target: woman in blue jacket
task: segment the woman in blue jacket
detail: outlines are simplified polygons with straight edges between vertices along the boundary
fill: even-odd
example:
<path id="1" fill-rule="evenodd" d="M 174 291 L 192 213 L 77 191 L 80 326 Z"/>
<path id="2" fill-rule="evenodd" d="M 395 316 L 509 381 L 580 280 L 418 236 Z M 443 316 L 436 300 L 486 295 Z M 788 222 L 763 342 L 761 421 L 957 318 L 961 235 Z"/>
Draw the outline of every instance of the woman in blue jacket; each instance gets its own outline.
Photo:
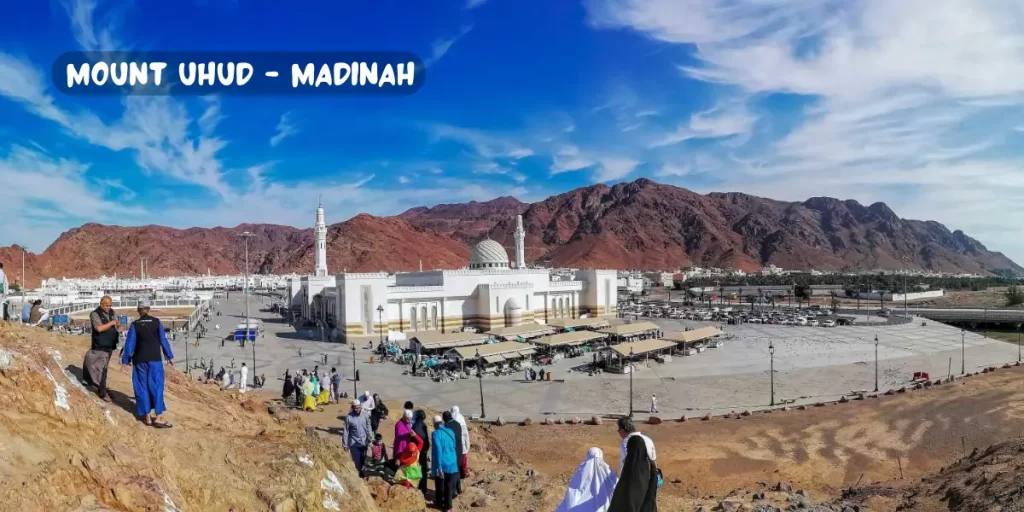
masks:
<path id="1" fill-rule="evenodd" d="M 441 511 L 448 512 L 452 509 L 452 501 L 455 495 L 455 486 L 458 480 L 459 472 L 455 433 L 444 424 L 441 416 L 434 416 L 433 421 L 435 430 L 431 435 L 433 456 L 431 462 L 431 473 L 435 479 L 435 493 L 438 497 L 437 504 Z"/>

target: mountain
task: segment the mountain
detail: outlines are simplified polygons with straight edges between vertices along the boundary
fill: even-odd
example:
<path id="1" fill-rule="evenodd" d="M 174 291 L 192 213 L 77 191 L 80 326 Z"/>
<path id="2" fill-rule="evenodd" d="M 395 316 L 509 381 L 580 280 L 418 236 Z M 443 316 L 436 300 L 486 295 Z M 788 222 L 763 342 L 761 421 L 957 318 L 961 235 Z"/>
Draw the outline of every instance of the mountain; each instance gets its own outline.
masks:
<path id="1" fill-rule="evenodd" d="M 901 219 L 884 202 L 864 206 L 856 201 L 819 197 L 800 202 L 784 202 L 738 193 L 701 194 L 641 178 L 628 184 L 587 186 L 529 204 L 507 196 L 488 201 L 414 208 L 391 218 L 363 214 L 328 227 L 328 268 L 339 271 L 409 270 L 465 266 L 472 245 L 487 236 L 501 243 L 513 254 L 515 215 L 523 215 L 527 261 L 554 266 L 652 269 L 669 269 L 698 265 L 756 270 L 769 263 L 785 269 L 927 269 L 950 272 L 995 273 L 1005 272 L 1024 273 L 1020 266 L 958 230 L 952 231 L 938 222 Z M 138 275 L 141 259 L 145 257 L 149 276 L 239 273 L 244 266 L 243 231 L 250 231 L 249 268 L 256 273 L 309 272 L 313 265 L 313 230 L 266 224 L 246 224 L 231 228 L 192 228 L 183 230 L 159 226 L 123 227 L 89 223 L 65 232 L 41 254 L 26 255 L 26 280 L 34 288 L 42 277 L 80 277 L 106 275 Z M 0 249 L 0 257 L 12 282 L 19 279 L 22 250 L 14 246 Z"/>
<path id="2" fill-rule="evenodd" d="M 989 251 L 980 242 L 936 222 L 900 219 L 884 202 L 865 206 L 855 201 L 820 197 L 801 202 L 784 202 L 737 193 L 698 194 L 688 190 L 643 179 L 612 186 L 597 185 L 581 188 L 528 205 L 522 213 L 526 232 L 526 259 L 561 266 L 668 269 L 691 265 L 730 267 L 754 270 L 771 263 L 785 269 L 890 269 L 909 268 L 954 272 L 990 273 L 1003 269 L 1019 272 L 1024 270 L 1001 253 Z M 472 231 L 459 229 L 463 218 L 480 210 L 480 205 L 445 205 L 433 208 L 416 208 L 398 216 L 416 225 L 451 231 L 453 237 L 470 242 L 480 239 L 478 222 Z M 498 217 L 486 235 L 513 249 L 516 208 L 504 203 L 506 212 Z"/>

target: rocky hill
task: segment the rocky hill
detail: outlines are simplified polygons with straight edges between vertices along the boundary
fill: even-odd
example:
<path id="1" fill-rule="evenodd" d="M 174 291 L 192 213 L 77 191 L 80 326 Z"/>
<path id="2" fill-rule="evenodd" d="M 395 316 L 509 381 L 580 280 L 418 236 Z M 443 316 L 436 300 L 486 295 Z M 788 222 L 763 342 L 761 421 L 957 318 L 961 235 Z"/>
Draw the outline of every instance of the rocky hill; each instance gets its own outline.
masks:
<path id="1" fill-rule="evenodd" d="M 134 421 L 131 378 L 111 365 L 110 384 L 113 403 L 102 402 L 78 383 L 82 358 L 88 342 L 85 338 L 52 335 L 42 330 L 18 327 L 0 321 L 0 504 L 0 509 L 25 512 L 178 511 L 374 511 L 378 509 L 336 439 L 326 439 L 314 431 L 310 434 L 296 415 L 282 410 L 274 417 L 260 401 L 241 401 L 236 392 L 220 392 L 217 387 L 187 380 L 181 372 L 168 369 L 166 395 L 172 429 L 158 430 Z"/>
<path id="2" fill-rule="evenodd" d="M 524 215 L 527 261 L 557 266 L 656 269 L 670 269 L 693 265 L 757 269 L 770 263 L 786 269 L 890 269 L 909 268 L 971 273 L 1024 272 L 1020 266 L 958 230 L 951 231 L 938 222 L 901 219 L 883 202 L 865 206 L 855 201 L 820 197 L 801 202 L 783 202 L 737 193 L 698 194 L 688 190 L 641 179 L 629 183 L 583 187 L 529 205 L 507 196 L 490 201 L 413 208 L 397 216 L 384 218 L 363 214 L 328 227 L 328 258 L 330 269 L 356 271 L 429 268 L 458 268 L 466 264 L 471 245 L 487 235 L 514 250 L 515 215 Z M 249 231 L 255 235 L 250 244 L 250 270 L 262 273 L 306 272 L 313 267 L 313 230 L 266 224 L 180 230 L 161 226 L 124 227 L 87 224 L 64 233 L 41 254 L 26 258 L 26 281 L 34 287 L 40 277 L 77 277 L 138 274 L 140 257 L 147 260 L 147 273 L 153 276 L 212 273 L 238 273 L 243 267 L 243 248 L 238 232 Z M 0 260 L 6 264 L 13 280 L 20 275 L 21 249 L 0 247 Z"/>

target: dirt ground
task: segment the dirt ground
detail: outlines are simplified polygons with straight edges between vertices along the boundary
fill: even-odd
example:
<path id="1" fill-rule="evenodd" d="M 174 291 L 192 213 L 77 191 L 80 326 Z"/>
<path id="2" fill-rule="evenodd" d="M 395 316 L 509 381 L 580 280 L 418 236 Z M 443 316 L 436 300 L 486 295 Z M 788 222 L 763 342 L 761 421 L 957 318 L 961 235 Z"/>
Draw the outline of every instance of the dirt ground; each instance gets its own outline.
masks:
<path id="1" fill-rule="evenodd" d="M 978 291 L 947 291 L 943 297 L 916 301 L 911 301 L 912 305 L 924 307 L 968 307 L 991 308 L 1006 308 L 1005 287 L 994 287 L 986 290 Z M 1024 305 L 1013 306 L 1016 309 L 1024 309 Z"/>
<path id="2" fill-rule="evenodd" d="M 88 338 L 57 335 L 0 321 L 0 510 L 25 512 L 182 511 L 224 512 L 352 510 L 373 511 L 377 508 L 338 444 L 326 436 L 307 434 L 305 426 L 290 410 L 271 415 L 263 402 L 192 381 L 175 369 L 166 366 L 166 419 L 174 424 L 170 429 L 154 429 L 134 420 L 134 394 L 129 374 L 121 373 L 113 363 L 108 377 L 113 403 L 104 403 L 78 383 Z"/>
<path id="3" fill-rule="evenodd" d="M 692 504 L 707 496 L 724 496 L 734 489 L 782 481 L 820 496 L 837 497 L 843 487 L 881 483 L 898 486 L 917 481 L 975 449 L 1024 435 L 1024 367 L 1016 367 L 904 394 L 832 405 L 728 419 L 676 421 L 676 417 L 659 425 L 640 425 L 640 430 L 655 440 L 659 464 L 667 480 L 680 482 L 664 486 L 658 500 L 670 504 Z M 618 465 L 619 441 L 612 419 L 599 426 L 540 425 L 496 427 L 489 429 L 498 447 L 524 464 L 565 483 L 590 446 L 601 447 L 609 464 Z"/>

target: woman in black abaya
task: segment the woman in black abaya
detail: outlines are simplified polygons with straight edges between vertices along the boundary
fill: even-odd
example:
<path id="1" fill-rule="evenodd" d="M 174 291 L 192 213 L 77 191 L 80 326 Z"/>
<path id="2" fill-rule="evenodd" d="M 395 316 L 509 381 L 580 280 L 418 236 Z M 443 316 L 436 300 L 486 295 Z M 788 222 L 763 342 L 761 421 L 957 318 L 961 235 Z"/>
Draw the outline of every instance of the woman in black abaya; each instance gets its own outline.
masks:
<path id="1" fill-rule="evenodd" d="M 656 496 L 657 492 L 657 471 L 655 466 L 648 455 L 646 443 L 641 436 L 633 436 L 628 440 L 625 460 L 607 512 L 657 512 Z"/>

